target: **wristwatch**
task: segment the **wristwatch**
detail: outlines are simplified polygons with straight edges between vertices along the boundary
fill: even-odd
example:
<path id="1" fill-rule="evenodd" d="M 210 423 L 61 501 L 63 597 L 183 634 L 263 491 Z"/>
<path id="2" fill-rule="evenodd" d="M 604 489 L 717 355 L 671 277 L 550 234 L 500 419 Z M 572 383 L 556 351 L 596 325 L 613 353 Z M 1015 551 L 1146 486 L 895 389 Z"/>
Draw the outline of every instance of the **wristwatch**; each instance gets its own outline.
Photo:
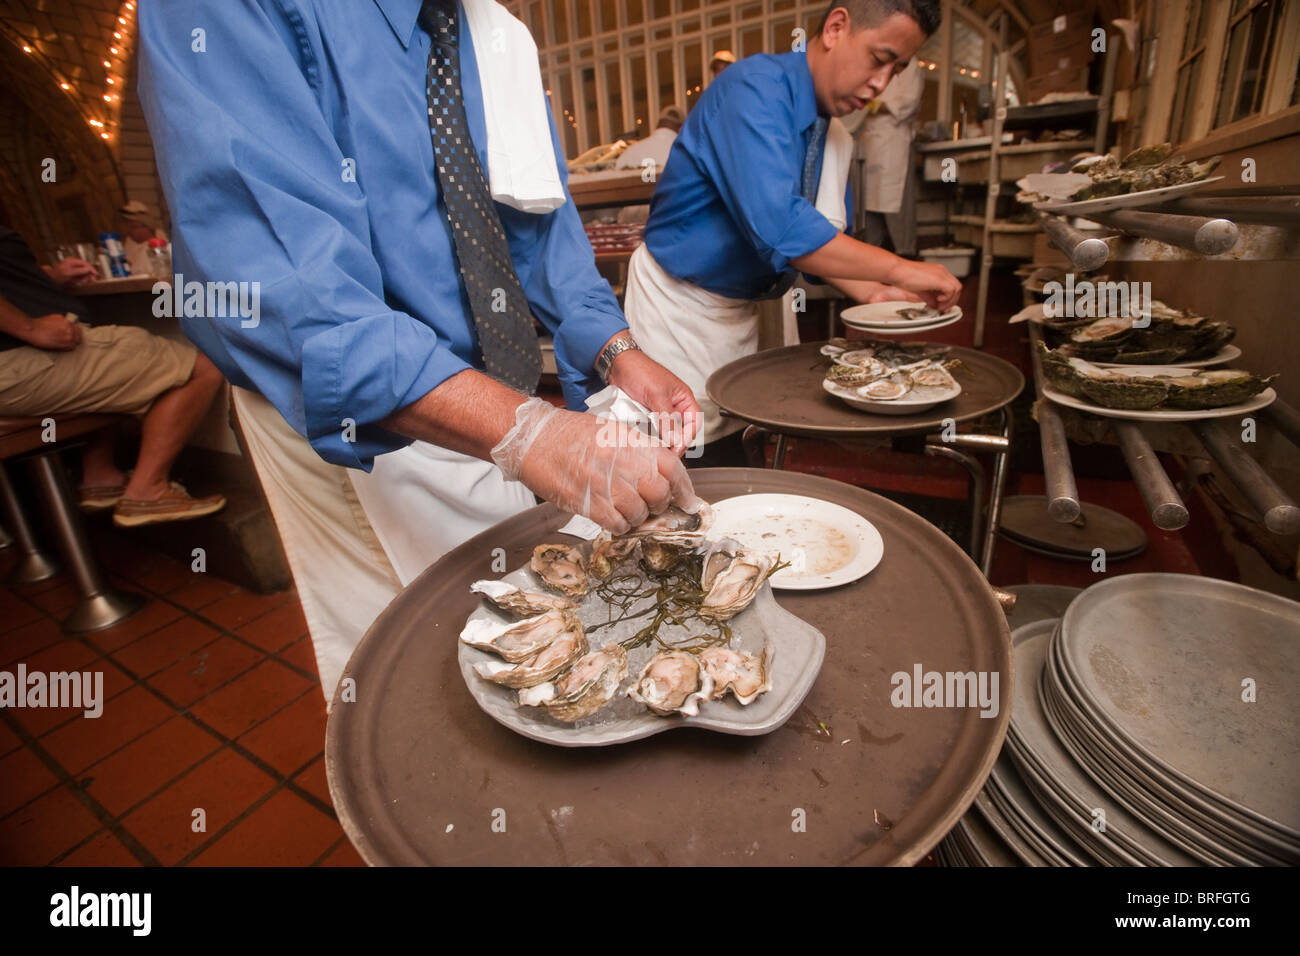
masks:
<path id="1" fill-rule="evenodd" d="M 608 374 L 614 359 L 621 352 L 632 349 L 641 350 L 629 333 L 626 337 L 617 337 L 603 348 L 596 358 L 594 364 L 594 369 L 602 381 L 608 384 Z"/>

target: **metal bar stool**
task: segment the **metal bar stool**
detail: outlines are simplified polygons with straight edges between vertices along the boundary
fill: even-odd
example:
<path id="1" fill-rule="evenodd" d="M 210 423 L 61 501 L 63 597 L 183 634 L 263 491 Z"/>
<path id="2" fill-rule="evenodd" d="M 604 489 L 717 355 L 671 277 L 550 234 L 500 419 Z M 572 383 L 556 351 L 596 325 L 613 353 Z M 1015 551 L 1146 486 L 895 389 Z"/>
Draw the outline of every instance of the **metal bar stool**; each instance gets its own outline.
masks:
<path id="1" fill-rule="evenodd" d="M 56 536 L 82 597 L 62 624 L 64 633 L 80 633 L 112 627 L 142 608 L 146 602 L 143 596 L 114 590 L 107 585 L 93 555 L 59 452 L 73 439 L 130 419 L 114 415 L 75 415 L 54 421 L 56 441 L 46 441 L 48 418 L 0 418 L 0 461 L 22 458 L 29 464 L 38 490 L 51 515 Z M 40 552 L 6 474 L 0 484 L 6 519 L 25 554 L 19 569 L 40 574 Z M 51 577 L 56 570 L 39 577 L 25 577 L 27 583 Z"/>

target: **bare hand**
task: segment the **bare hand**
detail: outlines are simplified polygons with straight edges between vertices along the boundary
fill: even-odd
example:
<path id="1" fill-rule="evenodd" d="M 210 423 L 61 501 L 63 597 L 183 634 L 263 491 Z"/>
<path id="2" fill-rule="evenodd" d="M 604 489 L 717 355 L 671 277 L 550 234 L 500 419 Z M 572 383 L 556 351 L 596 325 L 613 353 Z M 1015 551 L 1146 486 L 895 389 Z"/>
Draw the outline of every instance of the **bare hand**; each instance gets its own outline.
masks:
<path id="1" fill-rule="evenodd" d="M 81 326 L 70 321 L 61 314 L 49 314 L 32 320 L 28 330 L 22 337 L 28 344 L 43 349 L 65 351 L 73 350 L 81 343 L 83 335 Z"/>
<path id="2" fill-rule="evenodd" d="M 936 263 L 914 262 L 900 258 L 889 274 L 887 281 L 891 285 L 920 295 L 929 306 L 938 309 L 947 309 L 957 301 L 962 289 L 961 282 L 945 267 Z"/>
<path id="3" fill-rule="evenodd" d="M 869 295 L 866 301 L 872 303 L 899 301 L 924 302 L 925 301 L 921 296 L 902 288 L 885 285 Z"/>
<path id="4" fill-rule="evenodd" d="M 99 271 L 95 266 L 79 258 L 70 257 L 62 260 L 52 266 L 46 267 L 47 274 L 58 284 L 63 287 L 67 287 L 89 281 L 93 281 L 99 278 Z"/>
<path id="5" fill-rule="evenodd" d="M 700 424 L 700 409 L 690 389 L 675 375 L 639 350 L 626 350 L 615 357 L 609 372 L 609 383 L 615 385 L 657 415 L 661 437 L 676 455 L 682 455 L 698 431 Z"/>

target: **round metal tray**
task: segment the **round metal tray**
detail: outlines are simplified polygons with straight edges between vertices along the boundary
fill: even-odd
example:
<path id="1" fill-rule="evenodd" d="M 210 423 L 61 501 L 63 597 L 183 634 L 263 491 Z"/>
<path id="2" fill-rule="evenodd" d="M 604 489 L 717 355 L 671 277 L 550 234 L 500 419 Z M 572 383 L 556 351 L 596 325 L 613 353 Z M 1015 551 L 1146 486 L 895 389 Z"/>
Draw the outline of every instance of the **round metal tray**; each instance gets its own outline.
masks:
<path id="1" fill-rule="evenodd" d="M 821 631 L 828 641 L 824 667 L 807 700 L 779 731 L 760 737 L 731 737 L 690 728 L 614 747 L 576 750 L 551 747 L 517 735 L 482 713 L 466 689 L 457 664 L 457 634 L 479 600 L 468 588 L 475 579 L 501 575 L 491 565 L 517 566 L 568 519 L 549 505 L 533 508 L 488 530 L 443 557 L 401 593 L 372 626 L 343 673 L 357 685 L 355 703 L 336 697 L 327 726 L 326 769 L 340 823 L 364 859 L 371 864 L 911 864 L 924 857 L 969 806 L 995 761 L 1010 717 L 1013 677 L 1009 629 L 992 592 L 970 559 L 936 527 L 886 499 L 842 483 L 807 475 L 752 469 L 707 469 L 693 472 L 696 491 L 711 502 L 753 491 L 809 495 L 847 507 L 873 522 L 885 541 L 885 558 L 869 576 L 827 592 L 780 592 L 777 602 Z M 999 715 L 981 719 L 976 708 L 897 708 L 891 705 L 891 675 L 920 663 L 924 670 L 999 672 Z"/>
<path id="2" fill-rule="evenodd" d="M 1012 402 L 1024 387 L 1024 377 L 1012 364 L 974 349 L 952 346 L 950 356 L 964 363 L 952 373 L 962 387 L 961 395 L 927 411 L 898 416 L 876 416 L 855 410 L 824 391 L 822 384 L 828 362 L 818 351 L 826 342 L 814 342 L 760 352 L 731 362 L 714 372 L 706 383 L 707 396 L 729 414 L 778 433 L 809 437 L 858 437 L 925 432 L 940 428 L 945 420 L 960 422 L 982 417 Z"/>

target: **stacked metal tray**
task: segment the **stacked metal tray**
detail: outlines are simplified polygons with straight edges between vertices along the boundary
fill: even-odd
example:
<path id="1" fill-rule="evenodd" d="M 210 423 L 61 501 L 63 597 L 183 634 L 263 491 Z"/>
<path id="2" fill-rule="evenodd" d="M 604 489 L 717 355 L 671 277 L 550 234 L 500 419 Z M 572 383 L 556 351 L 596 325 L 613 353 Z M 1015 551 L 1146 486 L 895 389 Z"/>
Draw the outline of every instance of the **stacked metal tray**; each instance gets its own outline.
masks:
<path id="1" fill-rule="evenodd" d="M 1053 605 L 1069 600 L 1064 588 L 1031 597 L 1024 609 L 1037 620 L 1015 622 L 1016 688 L 1012 718 L 1003 752 L 974 808 L 941 846 L 940 860 L 953 865 L 998 865 L 1009 853 L 1025 865 L 1295 865 L 1300 855 L 1300 604 L 1232 583 L 1187 575 L 1136 574 L 1107 579 L 1079 594 L 1056 620 Z"/>

